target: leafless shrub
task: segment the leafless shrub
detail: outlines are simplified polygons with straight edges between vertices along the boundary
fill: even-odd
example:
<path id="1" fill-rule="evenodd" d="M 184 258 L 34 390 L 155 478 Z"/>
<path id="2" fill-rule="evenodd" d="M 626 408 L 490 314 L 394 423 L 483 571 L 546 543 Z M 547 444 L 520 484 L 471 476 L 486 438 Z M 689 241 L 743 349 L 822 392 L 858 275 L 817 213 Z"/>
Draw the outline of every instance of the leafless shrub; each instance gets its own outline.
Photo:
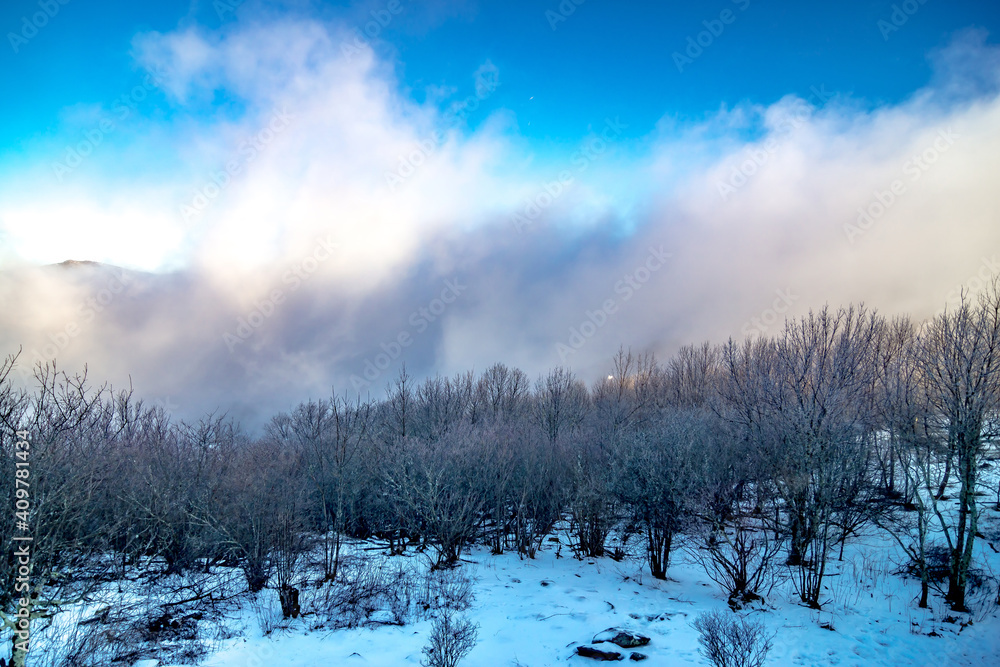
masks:
<path id="1" fill-rule="evenodd" d="M 622 441 L 613 464 L 619 468 L 615 482 L 617 495 L 631 511 L 633 522 L 640 527 L 646 539 L 646 559 L 654 578 L 665 580 L 675 536 L 693 521 L 694 501 L 704 484 L 706 463 L 705 450 L 714 437 L 707 413 L 693 410 L 672 410 L 665 413 L 648 428 Z"/>
<path id="2" fill-rule="evenodd" d="M 752 621 L 722 610 L 701 614 L 692 624 L 699 633 L 699 639 L 704 655 L 717 667 L 762 667 L 772 644 L 773 635 L 768 635 L 764 624 L 758 620 Z"/>
<path id="3" fill-rule="evenodd" d="M 120 618 L 106 619 L 99 625 L 90 626 L 72 623 L 51 626 L 39 633 L 39 637 L 33 639 L 36 646 L 42 642 L 46 642 L 45 651 L 33 650 L 29 663 L 34 667 L 96 667 L 101 665 L 130 662 L 143 655 L 144 639 L 140 628 Z"/>
<path id="4" fill-rule="evenodd" d="M 277 415 L 268 427 L 268 434 L 284 449 L 301 452 L 304 473 L 302 482 L 311 496 L 311 517 L 320 530 L 323 553 L 324 578 L 331 581 L 337 578 L 344 537 L 358 518 L 355 514 L 367 479 L 365 463 L 377 458 L 372 436 L 374 419 L 373 404 L 358 398 L 355 402 L 333 395 L 329 400 L 303 402 L 293 413 Z"/>
<path id="5" fill-rule="evenodd" d="M 425 604 L 429 609 L 442 609 L 460 611 L 468 609 L 474 600 L 474 580 L 462 571 L 454 570 L 432 571 L 428 572 L 425 579 L 424 598 L 421 602 Z"/>
<path id="6" fill-rule="evenodd" d="M 413 573 L 401 563 L 392 564 L 388 561 L 355 557 L 348 557 L 341 560 L 338 581 L 324 583 L 317 589 L 308 592 L 306 605 L 312 607 L 323 621 L 333 627 L 356 627 L 368 623 L 376 612 L 387 611 L 395 624 L 404 625 L 419 611 L 420 589 Z"/>
<path id="7" fill-rule="evenodd" d="M 395 496 L 399 522 L 412 534 L 423 534 L 436 553 L 435 568 L 453 567 L 458 563 L 462 551 L 474 536 L 480 523 L 486 499 L 482 492 L 480 454 L 483 450 L 484 431 L 467 425 L 461 428 L 453 426 L 436 441 L 407 440 L 405 452 L 388 476 L 388 483 Z"/>
<path id="8" fill-rule="evenodd" d="M 276 531 L 273 558 L 275 566 L 275 580 L 279 593 L 282 613 L 284 618 L 297 618 L 300 612 L 299 597 L 299 589 L 293 585 L 297 571 L 298 563 L 305 548 L 305 539 L 303 535 L 301 521 L 298 520 L 298 513 L 293 510 L 287 512 L 280 518 Z"/>
<path id="9" fill-rule="evenodd" d="M 780 539 L 774 539 L 766 527 L 753 526 L 747 518 L 736 518 L 729 527 L 723 526 L 707 535 L 703 543 L 694 552 L 695 557 L 705 569 L 706 573 L 729 597 L 729 604 L 735 609 L 748 602 L 764 598 L 776 583 L 775 561 L 784 546 Z"/>
<path id="10" fill-rule="evenodd" d="M 135 605 L 102 608 L 82 620 L 76 613 L 68 612 L 53 619 L 52 623 L 41 629 L 37 637 L 33 637 L 32 646 L 44 647 L 44 650 L 32 650 L 27 664 L 31 667 L 103 667 L 116 664 L 129 665 L 142 658 L 157 658 L 166 663 L 195 664 L 213 649 L 201 636 L 198 623 L 203 618 L 201 613 L 173 613 L 145 601 Z"/>
<path id="11" fill-rule="evenodd" d="M 282 611 L 278 592 L 270 589 L 265 588 L 255 593 L 250 594 L 249 603 L 258 622 L 261 633 L 265 636 L 269 635 L 280 626 L 284 618 Z"/>
<path id="12" fill-rule="evenodd" d="M 472 578 L 460 570 L 432 570 L 422 574 L 417 571 L 413 560 L 401 560 L 352 556 L 343 558 L 337 581 L 321 583 L 317 588 L 303 590 L 303 609 L 316 613 L 324 626 L 339 628 L 351 628 L 369 624 L 392 624 L 403 625 L 442 611 L 468 610 L 474 598 Z"/>
<path id="13" fill-rule="evenodd" d="M 424 658 L 420 663 L 425 667 L 456 667 L 463 658 L 475 647 L 478 636 L 478 625 L 466 619 L 454 617 L 451 611 L 445 610 L 434 622 L 429 642 L 423 649 Z"/>

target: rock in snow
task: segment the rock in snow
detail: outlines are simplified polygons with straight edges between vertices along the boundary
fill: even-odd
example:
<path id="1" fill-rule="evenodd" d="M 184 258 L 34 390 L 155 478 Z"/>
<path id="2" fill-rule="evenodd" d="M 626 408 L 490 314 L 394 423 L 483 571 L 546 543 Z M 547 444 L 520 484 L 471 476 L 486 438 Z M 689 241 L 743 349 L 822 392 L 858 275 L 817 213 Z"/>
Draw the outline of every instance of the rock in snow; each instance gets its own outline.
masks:
<path id="1" fill-rule="evenodd" d="M 650 642 L 650 638 L 645 636 L 633 633 L 617 628 L 610 628 L 594 636 L 592 643 L 596 643 L 610 642 L 622 648 L 628 649 L 646 645 Z"/>
<path id="2" fill-rule="evenodd" d="M 623 660 L 624 656 L 620 653 L 615 651 L 606 651 L 590 646 L 578 646 L 576 650 L 577 654 L 581 656 L 601 661 L 618 661 Z"/>

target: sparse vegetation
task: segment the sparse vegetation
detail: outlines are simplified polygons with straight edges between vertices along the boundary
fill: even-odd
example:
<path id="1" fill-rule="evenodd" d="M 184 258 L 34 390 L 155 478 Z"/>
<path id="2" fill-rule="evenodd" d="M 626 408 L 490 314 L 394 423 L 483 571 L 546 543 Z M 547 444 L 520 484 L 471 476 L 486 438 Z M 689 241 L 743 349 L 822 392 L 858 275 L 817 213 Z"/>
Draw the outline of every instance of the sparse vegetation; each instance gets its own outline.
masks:
<path id="1" fill-rule="evenodd" d="M 702 614 L 692 623 L 699 634 L 699 639 L 704 655 L 717 667 L 762 667 L 772 646 L 773 635 L 769 635 L 763 623 L 758 620 L 750 620 L 734 614 L 722 611 L 716 611 Z"/>
<path id="2" fill-rule="evenodd" d="M 195 424 L 180 423 L 124 393 L 44 365 L 36 368 L 34 389 L 16 389 L 7 376 L 18 359 L 10 356 L 0 370 L 1 464 L 13 470 L 16 431 L 29 432 L 33 446 L 35 578 L 41 585 L 31 604 L 39 617 L 55 615 L 103 585 L 131 574 L 167 578 L 232 566 L 241 569 L 265 633 L 304 614 L 326 627 L 355 627 L 388 609 L 395 624 L 437 612 L 431 664 L 453 665 L 475 641 L 475 627 L 450 615 L 469 606 L 473 585 L 460 571 L 465 551 L 475 542 L 531 559 L 560 521 L 576 558 L 604 557 L 613 532 L 619 560 L 630 535 L 640 538 L 646 567 L 655 579 L 665 580 L 680 535 L 736 609 L 767 595 L 784 563 L 803 605 L 823 609 L 827 565 L 853 534 L 877 526 L 893 537 L 911 560 L 910 572 L 921 581 L 920 607 L 936 589 L 955 612 L 970 608 L 967 592 L 993 585 L 972 559 L 981 527 L 982 466 L 1000 411 L 1000 290 L 995 288 L 977 304 L 965 303 L 919 329 L 904 319 L 890 322 L 861 307 L 821 311 L 792 322 L 774 338 L 686 348 L 665 364 L 622 350 L 614 361 L 615 375 L 589 389 L 567 369 L 555 369 L 529 389 L 524 373 L 498 364 L 478 378 L 470 373 L 413 384 L 404 370 L 383 401 L 333 398 L 276 416 L 264 433 L 251 437 L 232 421 L 212 415 Z M 726 656 L 736 646 L 766 654 L 760 626 L 709 615 L 698 622 L 716 664 L 747 664 Z M 376 537 L 388 541 L 388 555 L 419 554 L 432 569 L 424 580 L 390 562 L 345 559 L 342 544 Z M 8 618 L 13 611 L 15 592 L 8 583 L 0 598 Z M 0 537 L 10 541 L 14 524 L 3 517 Z M 0 570 L 12 582 L 11 562 L 0 560 Z"/>

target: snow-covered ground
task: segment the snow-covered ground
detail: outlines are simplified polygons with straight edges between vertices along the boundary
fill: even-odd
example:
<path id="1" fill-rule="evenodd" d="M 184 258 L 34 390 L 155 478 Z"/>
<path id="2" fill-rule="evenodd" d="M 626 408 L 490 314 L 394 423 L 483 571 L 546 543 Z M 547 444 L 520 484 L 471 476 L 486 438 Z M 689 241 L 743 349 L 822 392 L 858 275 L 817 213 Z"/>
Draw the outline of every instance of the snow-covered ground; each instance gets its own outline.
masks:
<path id="1" fill-rule="evenodd" d="M 574 654 L 576 645 L 589 643 L 595 634 L 611 626 L 632 630 L 651 638 L 650 644 L 637 650 L 649 655 L 648 665 L 709 665 L 698 649 L 697 633 L 690 624 L 701 611 L 727 608 L 724 596 L 697 565 L 678 550 L 667 581 L 653 580 L 638 560 L 576 560 L 566 547 L 548 542 L 535 560 L 523 560 L 512 554 L 495 556 L 483 549 L 473 549 L 461 569 L 476 580 L 473 607 L 462 613 L 480 625 L 478 644 L 462 664 L 468 667 L 512 665 L 598 664 Z M 883 554 L 897 552 L 874 530 L 850 543 L 843 562 L 833 561 L 827 584 L 827 600 L 821 613 L 799 605 L 787 581 L 774 589 L 764 605 L 740 612 L 760 619 L 776 634 L 767 665 L 974 665 L 978 667 L 1000 664 L 1000 608 L 990 602 L 997 595 L 992 583 L 972 600 L 982 609 L 974 614 L 951 614 L 938 595 L 932 599 L 932 610 L 917 609 L 918 581 L 892 574 L 899 567 Z M 214 643 L 217 651 L 203 663 L 210 667 L 235 667 L 280 664 L 284 667 L 309 667 L 323 665 L 419 665 L 432 622 L 424 619 L 404 627 L 385 625 L 336 630 L 310 630 L 310 618 L 297 619 L 264 637 L 256 614 L 248 607 L 232 623 L 243 626 L 242 635 Z M 980 540 L 980 557 L 986 557 L 993 571 L 1000 571 L 1000 560 L 987 542 Z M 994 523 L 998 512 L 987 509 Z"/>
<path id="2" fill-rule="evenodd" d="M 522 559 L 512 552 L 497 556 L 480 546 L 465 552 L 460 567 L 439 577 L 473 580 L 470 606 L 457 613 L 479 624 L 478 644 L 461 664 L 465 667 L 582 665 L 599 664 L 575 654 L 577 645 L 590 644 L 596 634 L 614 626 L 652 638 L 648 645 L 635 650 L 647 655 L 646 665 L 710 665 L 701 653 L 692 620 L 708 610 L 728 610 L 726 598 L 684 546 L 674 550 L 666 582 L 653 579 L 639 556 L 641 545 L 632 541 L 627 547 L 637 554 L 623 560 L 574 558 L 562 529 L 546 539 L 534 560 Z M 241 570 L 221 567 L 206 575 L 193 572 L 183 577 L 151 577 L 148 562 L 126 581 L 109 582 L 87 605 L 69 608 L 55 619 L 65 633 L 58 640 L 54 627 L 39 637 L 32 650 L 37 658 L 49 648 L 66 656 L 70 635 L 100 644 L 111 625 L 94 619 L 118 608 L 120 618 L 137 620 L 138 634 L 162 649 L 168 635 L 175 645 L 174 658 L 162 663 L 142 653 L 142 644 L 130 664 L 150 667 L 199 663 L 209 667 L 286 667 L 419 665 L 432 628 L 434 610 L 410 613 L 407 625 L 396 625 L 391 608 L 366 609 L 367 624 L 339 630 L 320 610 L 317 566 L 304 563 L 295 584 L 302 590 L 303 617 L 282 621 L 274 589 L 249 597 Z M 906 559 L 894 541 L 874 525 L 848 540 L 843 562 L 831 553 L 822 612 L 801 606 L 787 575 L 781 578 L 764 601 L 738 613 L 762 621 L 775 636 L 767 665 L 906 665 L 935 667 L 1000 665 L 1000 606 L 996 605 L 1000 565 L 1000 510 L 983 497 L 974 566 L 983 585 L 969 588 L 970 613 L 952 613 L 938 593 L 932 591 L 930 609 L 918 609 L 919 581 L 902 573 Z M 414 591 L 428 585 L 429 556 L 410 550 L 403 556 L 387 556 L 384 542 L 360 542 L 347 545 L 345 560 L 360 573 L 361 563 L 380 564 L 388 571 L 405 571 Z M 181 630 L 161 635 L 145 633 L 148 623 L 163 611 L 162 603 L 195 599 L 199 602 L 168 607 L 174 619 L 181 619 Z M 183 638 L 197 637 L 204 650 L 189 652 Z M 43 667 L 56 661 L 33 661 Z M 620 650 L 627 659 L 632 650 Z"/>

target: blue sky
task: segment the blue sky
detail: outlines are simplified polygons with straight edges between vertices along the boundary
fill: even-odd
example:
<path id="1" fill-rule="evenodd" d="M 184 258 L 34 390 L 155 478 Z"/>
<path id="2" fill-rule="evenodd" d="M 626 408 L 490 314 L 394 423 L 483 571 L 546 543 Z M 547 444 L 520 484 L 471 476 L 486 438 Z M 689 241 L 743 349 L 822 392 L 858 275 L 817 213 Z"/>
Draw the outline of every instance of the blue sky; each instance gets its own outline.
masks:
<path id="1" fill-rule="evenodd" d="M 220 16 L 216 1 L 134 3 L 48 2 L 12 0 L 0 8 L 0 85 L 4 98 L 0 142 L 0 350 L 24 347 L 27 364 L 52 360 L 124 384 L 192 415 L 220 406 L 252 421 L 330 390 L 378 392 L 404 362 L 416 377 L 509 363 L 535 375 L 564 364 L 589 381 L 606 375 L 610 358 L 621 345 L 668 356 L 685 343 L 766 334 L 815 307 L 863 302 L 883 312 L 925 318 L 1000 273 L 1000 12 L 995 2 L 897 2 L 786 3 L 745 0 L 708 3 L 508 2 L 371 0 L 361 3 L 245 2 Z M 101 271 L 42 268 L 67 259 L 101 261 Z M 24 29 L 23 17 L 46 25 Z"/>
<path id="2" fill-rule="evenodd" d="M 663 116 L 687 121 L 747 101 L 768 105 L 789 93 L 807 97 L 814 86 L 852 96 L 871 104 L 899 102 L 929 80 L 928 52 L 945 44 L 953 32 L 975 25 L 996 34 L 1000 19 L 1000 4 L 967 0 L 914 2 L 915 11 L 899 29 L 888 33 L 878 22 L 891 20 L 896 2 L 801 3 L 752 0 L 705 2 L 615 2 L 588 0 L 559 22 L 545 12 L 559 13 L 559 2 L 506 2 L 420 3 L 400 1 L 401 11 L 371 42 L 390 60 L 407 94 L 422 101 L 429 87 L 469 88 L 471 71 L 488 58 L 503 72 L 503 87 L 489 105 L 514 110 L 522 136 L 543 145 L 575 141 L 597 119 L 619 114 L 631 118 L 629 133 L 638 136 L 648 133 Z M 224 31 L 241 19 L 271 15 L 305 16 L 363 29 L 372 12 L 386 11 L 386 2 L 263 4 L 248 0 L 232 11 L 218 11 L 209 0 L 138 2 L 68 2 L 28 43 L 11 45 L 10 33 L 22 34 L 22 19 L 41 11 L 36 0 L 9 0 L 0 10 L 0 26 L 7 37 L 0 52 L 0 81 L 5 99 L 0 141 L 4 153 L 23 149 L 25 139 L 56 133 L 66 109 L 79 104 L 102 104 L 114 99 L 140 78 L 132 54 L 133 37 L 141 33 L 194 25 Z M 678 71 L 674 57 L 727 8 L 735 18 L 684 71 Z M 143 113 L 171 113 L 171 106 L 160 96 L 143 106 Z"/>

